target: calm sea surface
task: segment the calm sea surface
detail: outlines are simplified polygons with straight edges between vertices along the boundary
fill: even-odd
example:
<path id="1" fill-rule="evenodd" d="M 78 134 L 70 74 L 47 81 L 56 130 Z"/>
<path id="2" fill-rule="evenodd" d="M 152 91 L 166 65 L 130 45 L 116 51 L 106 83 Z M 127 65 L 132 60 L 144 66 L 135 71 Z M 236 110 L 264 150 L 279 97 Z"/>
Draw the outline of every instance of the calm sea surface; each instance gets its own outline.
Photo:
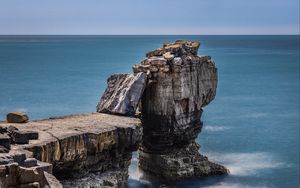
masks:
<path id="1" fill-rule="evenodd" d="M 147 178 L 142 172 L 137 169 L 137 154 L 134 155 L 130 169 L 129 187 L 156 187 L 162 183 L 170 187 L 184 187 L 188 188 L 209 187 L 299 187 L 299 75 L 299 36 L 0 36 L 0 119 L 4 119 L 7 112 L 14 111 L 22 111 L 27 113 L 31 119 L 38 119 L 53 116 L 85 112 L 94 112 L 96 105 L 106 86 L 106 80 L 109 75 L 115 73 L 130 73 L 132 65 L 141 61 L 144 57 L 146 52 L 158 47 L 165 42 L 169 42 L 179 39 L 188 39 L 202 42 L 199 52 L 200 55 L 211 55 L 215 61 L 219 72 L 219 81 L 216 99 L 204 109 L 203 117 L 204 127 L 202 133 L 198 136 L 198 141 L 201 145 L 201 152 L 206 155 L 213 161 L 219 162 L 229 168 L 231 172 L 230 176 L 213 177 L 177 182 L 163 182 Z"/>

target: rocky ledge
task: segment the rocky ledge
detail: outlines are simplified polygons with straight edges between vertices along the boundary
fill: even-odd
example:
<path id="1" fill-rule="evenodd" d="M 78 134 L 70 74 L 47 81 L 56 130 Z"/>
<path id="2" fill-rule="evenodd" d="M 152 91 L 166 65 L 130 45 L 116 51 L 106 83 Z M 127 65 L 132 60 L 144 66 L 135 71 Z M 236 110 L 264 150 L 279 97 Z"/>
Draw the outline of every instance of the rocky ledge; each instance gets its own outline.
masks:
<path id="1" fill-rule="evenodd" d="M 11 187 L 15 186 L 32 187 L 40 187 L 49 186 L 54 188 L 59 187 L 59 182 L 50 174 L 53 173 L 57 177 L 64 179 L 81 177 L 90 172 L 101 173 L 97 186 L 102 186 L 106 185 L 114 187 L 127 187 L 128 169 L 133 151 L 137 150 L 142 138 L 142 129 L 139 119 L 99 113 L 91 113 L 89 114 L 83 114 L 52 118 L 38 121 L 31 121 L 25 124 L 0 122 L 1 129 L 8 129 L 8 127 L 13 127 L 19 131 L 24 133 L 34 130 L 39 134 L 38 138 L 25 144 L 13 144 L 1 153 L 0 163 L 0 187 Z M 76 187 L 70 185 L 71 180 L 66 182 L 67 187 Z"/>

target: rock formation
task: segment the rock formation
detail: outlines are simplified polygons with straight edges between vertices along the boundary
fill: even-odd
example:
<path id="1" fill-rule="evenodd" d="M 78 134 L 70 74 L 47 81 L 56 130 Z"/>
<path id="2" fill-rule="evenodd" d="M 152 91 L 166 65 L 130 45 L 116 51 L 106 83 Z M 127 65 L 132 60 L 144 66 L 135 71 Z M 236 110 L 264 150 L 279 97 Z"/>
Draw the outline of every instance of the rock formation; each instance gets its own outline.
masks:
<path id="1" fill-rule="evenodd" d="M 10 150 L 6 149 L 2 150 L 9 153 L 0 154 L 0 178 L 0 182 L 9 182 L 0 187 L 4 188 L 17 185 L 20 186 L 23 181 L 19 180 L 21 177 L 27 184 L 39 182 L 41 188 L 45 184 L 42 175 L 47 177 L 49 182 L 55 178 L 51 174 L 53 165 L 53 172 L 55 176 L 61 179 L 68 178 L 76 178 L 81 177 L 90 172 L 98 173 L 100 178 L 97 179 L 97 186 L 102 185 L 109 185 L 113 187 L 127 187 L 128 169 L 132 155 L 132 151 L 136 151 L 142 139 L 142 127 L 139 119 L 99 113 L 92 113 L 90 114 L 84 114 L 59 117 L 37 121 L 33 121 L 23 124 L 0 122 L 0 128 L 7 130 L 12 126 L 20 132 L 27 133 L 31 130 L 35 130 L 39 135 L 37 139 L 28 141 L 30 143 L 10 145 Z M 15 152 L 22 153 L 23 159 L 18 163 L 21 170 L 30 163 L 23 163 L 25 154 L 27 158 L 44 162 L 43 164 L 47 164 L 51 166 L 51 171 L 45 171 L 49 174 L 44 175 L 42 170 L 36 179 L 30 179 L 29 177 L 19 173 L 19 169 L 12 172 L 8 170 L 3 171 L 1 176 L 1 168 L 10 169 L 16 169 L 13 160 L 7 160 L 1 156 L 6 155 L 12 156 Z M 61 181 L 67 186 L 74 181 L 74 179 Z M 6 144 L 7 138 L 4 138 L 5 142 L 1 142 Z M 35 164 L 32 168 L 38 168 Z M 15 178 L 13 182 L 10 177 Z M 76 185 L 68 187 L 78 187 Z M 1 179 L 2 177 L 6 177 L 6 179 Z M 56 186 L 51 187 L 56 188 Z"/>
<path id="2" fill-rule="evenodd" d="M 195 143 L 195 139 L 201 131 L 202 125 L 200 119 L 202 112 L 202 108 L 211 102 L 214 98 L 216 94 L 217 80 L 217 69 L 214 63 L 209 56 L 198 57 L 197 53 L 200 43 L 187 41 L 177 41 L 174 43 L 166 44 L 161 48 L 147 53 L 147 58 L 139 64 L 133 66 L 134 73 L 146 72 L 149 80 L 141 101 L 142 110 L 143 141 L 139 151 L 139 165 L 144 170 L 169 179 L 178 179 L 188 177 L 193 177 L 227 173 L 227 169 L 220 165 L 208 161 L 206 157 L 198 153 L 199 146 Z"/>
<path id="3" fill-rule="evenodd" d="M 168 179 L 178 179 L 188 177 L 195 177 L 222 174 L 227 174 L 228 170 L 222 166 L 208 161 L 207 157 L 201 155 L 198 151 L 200 146 L 195 141 L 202 128 L 201 116 L 203 107 L 209 104 L 214 98 L 216 94 L 217 82 L 217 69 L 211 57 L 207 56 L 196 56 L 201 43 L 183 40 L 179 40 L 174 43 L 166 44 L 161 48 L 157 49 L 146 54 L 147 58 L 140 63 L 133 66 L 134 75 L 114 75 L 108 79 L 108 87 L 98 106 L 98 111 L 102 112 L 115 113 L 127 115 L 133 114 L 140 98 L 143 130 L 143 139 L 142 144 L 139 150 L 139 166 L 144 170 Z M 147 74 L 147 82 L 143 80 L 138 83 L 138 87 L 123 80 L 132 79 L 138 81 L 141 74 Z M 136 91 L 137 87 L 139 92 L 134 92 L 134 100 L 126 91 Z M 134 101 L 133 106 L 128 101 Z M 133 109 L 133 110 L 122 110 L 124 109 Z M 122 113 L 126 111 L 131 113 Z M 123 108 L 115 108 L 121 106 Z"/>
<path id="4" fill-rule="evenodd" d="M 7 116 L 7 122 L 10 123 L 24 123 L 28 121 L 29 119 L 27 115 L 21 112 L 10 112 L 12 113 L 8 113 Z"/>
<path id="5" fill-rule="evenodd" d="M 112 75 L 108 80 L 108 86 L 97 107 L 97 113 L 74 115 L 47 119 L 20 124 L 29 121 L 25 114 L 11 113 L 7 116 L 7 122 L 0 122 L 0 187 L 45 187 L 56 188 L 62 186 L 51 173 L 60 178 L 76 178 L 69 180 L 62 180 L 63 184 L 69 187 L 74 187 L 78 186 L 77 178 L 84 176 L 90 172 L 97 174 L 94 184 L 90 179 L 81 186 L 123 187 L 127 187 L 128 169 L 133 152 L 139 148 L 139 166 L 144 170 L 158 176 L 171 180 L 189 177 L 196 177 L 229 173 L 225 167 L 211 162 L 197 151 L 201 148 L 195 141 L 202 128 L 201 116 L 203 107 L 210 103 L 216 95 L 217 79 L 217 70 L 214 63 L 209 56 L 196 56 L 200 43 L 180 40 L 174 43 L 166 44 L 162 47 L 146 54 L 147 58 L 140 63 L 133 66 L 133 74 L 124 74 Z M 142 127 L 139 119 L 124 116 L 132 116 L 136 113 L 137 109 L 141 110 Z"/>
<path id="6" fill-rule="evenodd" d="M 108 78 L 108 86 L 101 98 L 100 102 L 97 106 L 97 112 L 101 112 L 114 114 L 125 115 L 131 116 L 135 114 L 140 98 L 143 93 L 146 84 L 147 78 L 146 74 L 140 73 L 135 75 L 129 74 L 117 74 L 113 75 Z"/>

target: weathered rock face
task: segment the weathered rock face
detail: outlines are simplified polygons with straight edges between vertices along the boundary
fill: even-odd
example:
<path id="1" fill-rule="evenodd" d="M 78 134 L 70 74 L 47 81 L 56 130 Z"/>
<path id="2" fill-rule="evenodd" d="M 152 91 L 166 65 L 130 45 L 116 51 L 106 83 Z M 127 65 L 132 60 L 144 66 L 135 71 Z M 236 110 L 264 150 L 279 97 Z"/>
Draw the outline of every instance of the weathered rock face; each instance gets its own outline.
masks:
<path id="1" fill-rule="evenodd" d="M 101 112 L 115 114 L 127 115 L 131 116 L 135 114 L 139 101 L 142 95 L 146 85 L 147 77 L 145 73 L 140 73 L 135 75 L 131 74 L 117 74 L 113 75 L 108 78 L 108 86 L 103 95 L 97 107 L 97 112 Z"/>
<path id="2" fill-rule="evenodd" d="M 98 113 L 92 113 L 90 114 L 84 114 L 53 118 L 45 120 L 27 122 L 25 127 L 23 124 L 12 124 L 0 122 L 0 126 L 4 129 L 8 130 L 13 125 L 19 132 L 26 133 L 30 130 L 36 130 L 39 136 L 35 140 L 31 140 L 26 144 L 11 145 L 11 150 L 8 152 L 19 151 L 26 152 L 27 157 L 36 159 L 53 165 L 53 174 L 59 178 L 73 178 L 81 177 L 90 172 L 100 173 L 103 183 L 109 183 L 116 187 L 127 187 L 128 169 L 132 155 L 132 151 L 136 151 L 142 139 L 142 127 L 139 119 L 113 115 Z M 114 173 L 115 180 L 108 176 L 104 175 Z M 0 168 L 2 162 L 8 161 L 0 158 Z M 66 185 L 74 180 L 69 181 L 65 180 Z M 27 161 L 27 165 L 34 161 Z M 24 178 L 22 174 L 20 178 Z"/>
<path id="3" fill-rule="evenodd" d="M 226 168 L 208 161 L 207 158 L 199 154 L 197 147 L 193 146 L 194 141 L 201 130 L 202 126 L 200 119 L 203 107 L 211 102 L 214 98 L 216 94 L 217 82 L 217 69 L 214 63 L 209 56 L 200 57 L 196 55 L 200 43 L 187 41 L 177 41 L 171 44 L 165 44 L 163 47 L 146 54 L 148 58 L 144 60 L 139 64 L 133 66 L 133 71 L 136 73 L 142 72 L 147 73 L 149 80 L 141 101 L 142 105 L 143 140 L 140 152 L 140 158 L 139 163 L 141 168 L 157 175 L 161 175 L 169 179 L 176 179 L 180 178 L 216 174 L 223 174 L 227 173 Z"/>

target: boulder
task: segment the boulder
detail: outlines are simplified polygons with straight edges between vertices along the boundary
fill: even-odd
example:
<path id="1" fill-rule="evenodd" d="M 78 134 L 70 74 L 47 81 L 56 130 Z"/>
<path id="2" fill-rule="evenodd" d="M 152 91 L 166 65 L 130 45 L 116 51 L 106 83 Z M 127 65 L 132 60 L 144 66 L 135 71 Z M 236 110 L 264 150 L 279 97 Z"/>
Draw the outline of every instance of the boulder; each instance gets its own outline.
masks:
<path id="1" fill-rule="evenodd" d="M 7 114 L 7 122 L 10 123 L 24 123 L 28 121 L 29 119 L 27 115 L 21 112 L 11 112 Z"/>
<path id="2" fill-rule="evenodd" d="M 30 167 L 37 166 L 38 161 L 36 160 L 38 159 L 32 158 L 28 158 L 26 159 L 20 164 L 25 167 Z"/>
<path id="3" fill-rule="evenodd" d="M 144 91 L 146 84 L 147 78 L 146 74 L 141 72 L 135 75 L 131 74 L 117 74 L 113 75 L 108 78 L 108 86 L 103 95 L 100 101 L 97 106 L 97 112 L 122 115 L 133 116 L 136 112 L 140 99 Z"/>

